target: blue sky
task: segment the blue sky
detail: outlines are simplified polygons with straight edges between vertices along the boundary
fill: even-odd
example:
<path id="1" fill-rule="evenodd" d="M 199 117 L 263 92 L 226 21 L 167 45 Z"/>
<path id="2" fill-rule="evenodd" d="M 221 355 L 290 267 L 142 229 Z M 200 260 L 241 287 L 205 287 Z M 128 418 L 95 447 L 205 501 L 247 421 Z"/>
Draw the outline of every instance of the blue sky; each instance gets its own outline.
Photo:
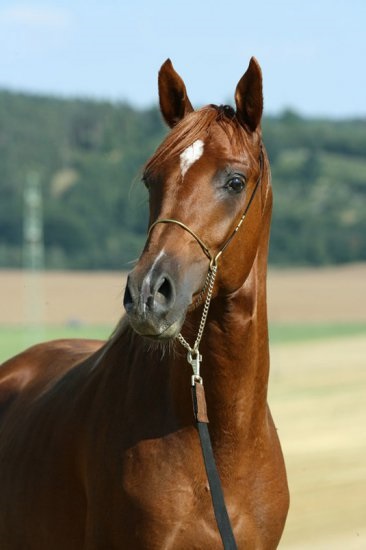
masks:
<path id="1" fill-rule="evenodd" d="M 275 114 L 289 106 L 304 115 L 333 117 L 366 116 L 366 0 L 291 0 L 262 1 L 228 0 L 187 0 L 183 2 L 136 0 L 43 0 L 18 1 L 0 0 L 0 87 L 67 96 L 83 96 L 128 101 L 137 106 L 149 106 L 157 102 L 157 70 L 168 56 L 185 81 L 191 101 L 196 106 L 208 103 L 230 102 L 238 80 L 245 70 L 251 55 L 255 55 L 261 64 L 264 76 L 265 111 Z"/>

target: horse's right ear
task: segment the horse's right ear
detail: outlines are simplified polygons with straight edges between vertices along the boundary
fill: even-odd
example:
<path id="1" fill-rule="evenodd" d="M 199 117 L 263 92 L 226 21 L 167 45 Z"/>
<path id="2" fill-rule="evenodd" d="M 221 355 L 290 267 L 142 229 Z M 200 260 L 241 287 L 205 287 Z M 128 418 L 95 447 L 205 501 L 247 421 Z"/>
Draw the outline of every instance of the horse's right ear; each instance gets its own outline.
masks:
<path id="1" fill-rule="evenodd" d="M 263 109 L 262 78 L 261 69 L 257 60 L 252 56 L 247 70 L 238 83 L 235 94 L 235 98 L 237 109 L 237 116 L 242 125 L 246 127 L 252 132 L 256 130 L 260 123 L 262 115 Z"/>
<path id="2" fill-rule="evenodd" d="M 158 79 L 160 109 L 165 120 L 171 128 L 177 124 L 185 115 L 193 111 L 193 108 L 187 95 L 185 84 L 179 75 L 174 69 L 170 59 L 167 59 L 160 69 Z"/>

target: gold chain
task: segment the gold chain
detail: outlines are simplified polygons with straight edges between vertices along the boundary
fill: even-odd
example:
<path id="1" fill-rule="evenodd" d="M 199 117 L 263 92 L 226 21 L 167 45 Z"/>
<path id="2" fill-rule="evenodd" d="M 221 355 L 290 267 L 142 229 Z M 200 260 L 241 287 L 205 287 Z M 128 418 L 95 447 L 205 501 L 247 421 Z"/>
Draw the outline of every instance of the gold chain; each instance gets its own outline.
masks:
<path id="1" fill-rule="evenodd" d="M 207 293 L 200 322 L 198 333 L 193 348 L 190 345 L 180 332 L 177 337 L 177 339 L 188 352 L 187 355 L 187 360 L 191 365 L 193 370 L 192 385 L 196 380 L 202 383 L 202 379 L 200 376 L 200 364 L 202 357 L 199 352 L 199 345 L 201 341 L 206 322 L 213 292 L 214 284 L 217 272 L 217 264 L 209 267 L 209 271 L 207 279 L 208 283 Z"/>

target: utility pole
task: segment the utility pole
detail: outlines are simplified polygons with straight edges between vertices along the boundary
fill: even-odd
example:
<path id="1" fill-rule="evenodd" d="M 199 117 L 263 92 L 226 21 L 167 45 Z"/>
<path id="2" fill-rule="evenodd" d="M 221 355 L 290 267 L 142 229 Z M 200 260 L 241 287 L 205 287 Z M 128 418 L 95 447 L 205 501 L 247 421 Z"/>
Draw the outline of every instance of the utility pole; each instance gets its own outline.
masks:
<path id="1" fill-rule="evenodd" d="M 42 279 L 44 267 L 43 213 L 42 192 L 39 172 L 29 172 L 26 179 L 24 191 L 23 238 L 23 265 L 25 280 L 24 310 L 26 327 L 30 329 L 32 334 L 28 334 L 32 341 L 27 337 L 27 344 L 33 343 L 38 335 L 42 338 L 44 316 L 43 313 L 43 290 Z"/>

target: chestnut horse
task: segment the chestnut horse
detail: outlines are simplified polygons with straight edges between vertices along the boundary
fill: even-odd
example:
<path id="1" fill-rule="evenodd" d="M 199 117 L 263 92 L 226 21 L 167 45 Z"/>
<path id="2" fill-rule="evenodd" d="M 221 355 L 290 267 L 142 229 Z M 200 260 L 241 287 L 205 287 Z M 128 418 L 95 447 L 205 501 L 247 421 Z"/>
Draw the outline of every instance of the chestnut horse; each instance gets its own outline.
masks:
<path id="1" fill-rule="evenodd" d="M 162 115 L 172 130 L 145 167 L 144 180 L 150 195 L 150 229 L 144 251 L 128 279 L 124 301 L 127 313 L 108 342 L 81 340 L 64 340 L 37 345 L 5 363 L 0 369 L 0 550 L 183 550 L 222 549 L 193 414 L 190 391 L 191 373 L 184 345 L 193 352 L 193 359 L 203 356 L 201 374 L 205 389 L 212 445 L 235 538 L 239 549 L 275 549 L 280 541 L 288 509 L 288 489 L 281 447 L 267 403 L 269 360 L 266 297 L 267 254 L 272 203 L 269 163 L 262 143 L 260 125 L 263 104 L 261 68 L 253 57 L 235 92 L 236 108 L 211 105 L 194 112 L 184 84 L 168 59 L 159 72 L 159 93 Z M 190 347 L 197 335 L 201 322 L 200 347 Z"/>

